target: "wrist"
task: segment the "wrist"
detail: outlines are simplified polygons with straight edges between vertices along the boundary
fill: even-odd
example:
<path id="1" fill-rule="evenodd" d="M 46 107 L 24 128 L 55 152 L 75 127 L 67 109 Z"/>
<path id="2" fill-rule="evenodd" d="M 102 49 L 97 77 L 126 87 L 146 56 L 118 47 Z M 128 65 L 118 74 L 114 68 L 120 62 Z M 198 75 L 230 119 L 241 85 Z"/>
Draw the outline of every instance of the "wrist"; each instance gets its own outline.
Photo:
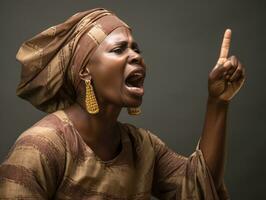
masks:
<path id="1" fill-rule="evenodd" d="M 223 100 L 215 97 L 209 96 L 208 97 L 208 104 L 211 104 L 219 106 L 226 106 L 227 107 L 229 105 L 230 101 Z"/>

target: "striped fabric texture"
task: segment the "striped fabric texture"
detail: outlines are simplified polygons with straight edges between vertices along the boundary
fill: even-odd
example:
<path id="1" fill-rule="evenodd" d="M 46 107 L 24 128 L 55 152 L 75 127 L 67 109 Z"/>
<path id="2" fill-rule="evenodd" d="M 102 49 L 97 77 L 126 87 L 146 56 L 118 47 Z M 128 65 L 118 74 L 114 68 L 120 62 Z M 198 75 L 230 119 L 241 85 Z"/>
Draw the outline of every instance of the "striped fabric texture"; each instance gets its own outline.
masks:
<path id="1" fill-rule="evenodd" d="M 160 199 L 167 200 L 173 199 L 178 200 L 208 200 L 229 199 L 227 191 L 224 187 L 218 190 L 214 186 L 212 178 L 206 165 L 201 151 L 197 148 L 195 152 L 189 157 L 185 157 L 178 154 L 169 149 L 166 144 L 155 135 L 148 130 L 136 127 L 132 125 L 124 123 L 120 123 L 122 148 L 119 154 L 113 159 L 109 161 L 102 161 L 83 140 L 63 110 L 59 110 L 48 115 L 21 134 L 11 149 L 5 160 L 0 166 L 0 199 L 57 199 L 64 200 L 69 199 L 74 200 L 87 199 L 134 200 L 144 200 L 149 199 L 154 196 Z"/>
<path id="2" fill-rule="evenodd" d="M 52 113 L 65 108 L 73 104 L 76 98 L 76 89 L 82 80 L 79 78 L 79 72 L 85 67 L 93 53 L 104 39 L 114 30 L 119 27 L 124 27 L 130 29 L 128 25 L 117 17 L 114 13 L 103 8 L 93 9 L 77 13 L 58 25 L 53 26 L 39 33 L 30 39 L 24 42 L 19 49 L 16 56 L 17 60 L 21 63 L 21 78 L 16 90 L 16 94 L 20 97 L 28 101 L 38 109 L 48 113 Z"/>

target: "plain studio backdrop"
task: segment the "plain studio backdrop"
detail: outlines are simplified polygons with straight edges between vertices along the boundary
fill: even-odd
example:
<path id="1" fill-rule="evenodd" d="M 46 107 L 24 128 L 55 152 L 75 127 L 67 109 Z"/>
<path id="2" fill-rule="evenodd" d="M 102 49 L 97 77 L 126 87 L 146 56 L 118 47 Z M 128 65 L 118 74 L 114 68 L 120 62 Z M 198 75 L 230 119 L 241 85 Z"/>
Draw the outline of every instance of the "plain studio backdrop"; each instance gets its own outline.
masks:
<path id="1" fill-rule="evenodd" d="M 194 151 L 202 130 L 206 106 L 207 94 L 207 82 L 208 74 L 217 61 L 224 32 L 226 28 L 232 28 L 232 39 L 230 51 L 230 55 L 236 55 L 246 67 L 247 78 L 243 87 L 231 102 L 229 110 L 227 134 L 228 134 L 228 155 L 225 180 L 232 199 L 265 199 L 266 161 L 266 135 L 265 128 L 266 116 L 265 111 L 266 95 L 265 82 L 266 66 L 265 62 L 266 54 L 266 3 L 262 1 L 209 1 L 205 0 L 199 1 L 143 1 L 107 0 L 103 1 L 81 0 L 19 0 L 5 0 L 0 3 L 0 18 L 1 26 L 0 37 L 1 45 L 0 64 L 1 110 L 0 121 L 1 125 L 0 146 L 0 160 L 3 161 L 9 149 L 21 133 L 43 117 L 45 113 L 40 112 L 27 102 L 17 97 L 15 91 L 20 78 L 20 64 L 14 59 L 20 44 L 45 29 L 51 26 L 62 22 L 75 13 L 97 7 L 104 7 L 113 11 L 132 27 L 134 36 L 141 49 L 148 68 L 141 116 L 135 117 L 128 116 L 127 112 L 123 111 L 120 116 L 119 121 L 132 123 L 139 127 L 143 127 L 149 129 L 167 143 L 169 147 L 180 154 L 188 156 Z"/>

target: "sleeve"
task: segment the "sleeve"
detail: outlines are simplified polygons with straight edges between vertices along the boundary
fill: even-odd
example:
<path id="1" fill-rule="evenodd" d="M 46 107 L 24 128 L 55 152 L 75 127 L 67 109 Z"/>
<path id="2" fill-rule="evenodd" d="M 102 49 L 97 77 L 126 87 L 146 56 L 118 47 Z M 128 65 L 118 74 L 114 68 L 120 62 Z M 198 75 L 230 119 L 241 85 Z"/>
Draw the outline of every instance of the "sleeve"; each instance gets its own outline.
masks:
<path id="1" fill-rule="evenodd" d="M 152 195 L 162 200 L 168 200 L 172 199 L 179 200 L 228 200 L 229 198 L 227 190 L 224 184 L 222 186 L 218 191 L 215 187 L 213 180 L 209 170 L 206 164 L 202 153 L 198 146 L 197 147 L 195 152 L 188 157 L 182 156 L 169 149 L 165 143 L 160 140 L 157 136 L 148 131 L 150 139 L 154 149 L 155 153 L 155 160 L 154 175 L 152 189 Z"/>
<path id="2" fill-rule="evenodd" d="M 65 157 L 64 144 L 60 135 L 57 131 L 50 128 L 40 127 L 35 127 L 30 129 L 29 129 L 19 137 L 9 152 L 4 162 L 0 166 L 0 199 L 38 199 L 42 200 L 47 199 L 51 199 L 63 174 L 64 169 Z"/>

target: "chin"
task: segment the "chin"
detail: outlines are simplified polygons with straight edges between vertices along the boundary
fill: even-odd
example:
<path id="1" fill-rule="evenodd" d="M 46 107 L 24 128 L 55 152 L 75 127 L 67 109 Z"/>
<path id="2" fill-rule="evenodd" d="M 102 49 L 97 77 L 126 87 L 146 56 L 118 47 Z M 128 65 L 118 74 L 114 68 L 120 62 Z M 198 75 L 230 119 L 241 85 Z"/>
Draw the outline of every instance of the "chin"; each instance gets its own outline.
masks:
<path id="1" fill-rule="evenodd" d="M 139 97 L 135 98 L 133 100 L 133 98 L 127 103 L 127 107 L 137 107 L 141 106 L 142 102 L 142 97 Z"/>

